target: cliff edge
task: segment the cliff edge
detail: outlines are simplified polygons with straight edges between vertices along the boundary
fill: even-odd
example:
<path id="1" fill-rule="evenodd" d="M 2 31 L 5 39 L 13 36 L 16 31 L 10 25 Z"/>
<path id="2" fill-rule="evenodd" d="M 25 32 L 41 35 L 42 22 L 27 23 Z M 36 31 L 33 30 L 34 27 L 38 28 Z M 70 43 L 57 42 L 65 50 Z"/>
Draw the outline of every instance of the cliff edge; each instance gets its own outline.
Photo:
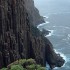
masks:
<path id="1" fill-rule="evenodd" d="M 63 58 L 59 56 L 54 52 L 53 47 L 49 40 L 43 36 L 39 30 L 32 24 L 31 25 L 32 21 L 31 23 L 30 18 L 31 20 L 30 15 L 28 12 L 25 7 L 25 2 L 27 1 L 23 0 L 0 0 L 0 68 L 5 67 L 9 64 L 19 59 L 23 59 L 22 58 L 26 59 L 31 58 L 35 59 L 37 63 L 42 65 L 44 66 L 46 65 L 46 61 L 47 61 L 51 68 L 56 67 L 61 67 L 64 63 L 64 62 Z"/>
<path id="2" fill-rule="evenodd" d="M 41 16 L 40 15 L 38 10 L 34 5 L 34 0 L 24 0 L 25 2 L 25 7 L 29 14 L 30 20 L 33 24 L 34 25 L 36 26 L 40 24 L 45 22 L 43 17 Z"/>

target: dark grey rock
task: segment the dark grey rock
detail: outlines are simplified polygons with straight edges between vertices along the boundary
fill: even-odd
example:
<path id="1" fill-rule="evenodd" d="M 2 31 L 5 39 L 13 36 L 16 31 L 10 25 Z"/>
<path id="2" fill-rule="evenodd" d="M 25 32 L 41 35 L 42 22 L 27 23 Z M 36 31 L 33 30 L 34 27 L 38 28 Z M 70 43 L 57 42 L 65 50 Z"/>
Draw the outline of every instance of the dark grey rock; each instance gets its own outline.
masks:
<path id="1" fill-rule="evenodd" d="M 62 66 L 64 62 L 64 61 L 65 60 L 61 59 L 57 61 L 56 61 L 56 57 L 58 58 L 60 58 L 56 56 L 58 55 L 54 52 L 53 47 L 53 46 L 48 39 L 44 37 L 41 33 L 34 25 L 35 24 L 31 24 L 32 22 L 31 20 L 30 22 L 30 17 L 28 12 L 25 7 L 25 1 L 23 0 L 0 0 L 0 68 L 1 68 L 8 65 L 9 64 L 14 61 L 22 58 L 27 58 L 25 59 L 31 58 L 35 59 L 37 62 L 37 63 L 42 65 L 45 66 L 46 62 L 47 61 L 50 66 L 54 64 L 53 63 L 56 65 L 56 66 Z M 57 64 L 54 63 L 55 61 Z M 61 65 L 59 64 L 61 63 Z M 60 60 L 60 63 L 59 62 Z"/>

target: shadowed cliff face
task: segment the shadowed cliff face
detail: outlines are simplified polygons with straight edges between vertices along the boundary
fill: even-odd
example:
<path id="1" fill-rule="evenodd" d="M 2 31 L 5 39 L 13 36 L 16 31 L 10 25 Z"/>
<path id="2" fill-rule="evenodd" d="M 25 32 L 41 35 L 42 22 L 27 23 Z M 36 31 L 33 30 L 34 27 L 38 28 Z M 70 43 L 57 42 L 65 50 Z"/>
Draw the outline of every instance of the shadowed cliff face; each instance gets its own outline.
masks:
<path id="1" fill-rule="evenodd" d="M 37 62 L 38 63 L 44 65 L 46 64 L 46 60 L 48 62 L 51 67 L 53 67 L 50 65 L 55 65 L 58 66 L 56 63 L 57 60 L 54 59 L 58 58 L 56 53 L 54 51 L 52 45 L 49 40 L 44 37 L 36 27 L 35 27 L 31 24 L 32 22 L 30 20 L 30 16 L 27 10 L 26 11 L 24 4 L 25 6 L 25 1 L 23 0 L 0 0 L 0 68 L 3 68 L 1 67 L 6 66 L 12 62 L 18 59 L 23 58 L 32 58 L 36 60 Z M 63 63 L 60 66 L 62 66 L 64 62 L 64 60 L 62 59 L 57 59 L 59 60 L 63 60 L 59 63 Z M 54 64 L 53 64 L 53 60 L 55 61 Z"/>
<path id="2" fill-rule="evenodd" d="M 24 0 L 25 2 L 25 7 L 29 14 L 30 19 L 33 24 L 34 26 L 35 24 L 35 26 L 45 22 L 42 16 L 41 17 L 38 10 L 34 5 L 34 1 L 32 0 Z"/>

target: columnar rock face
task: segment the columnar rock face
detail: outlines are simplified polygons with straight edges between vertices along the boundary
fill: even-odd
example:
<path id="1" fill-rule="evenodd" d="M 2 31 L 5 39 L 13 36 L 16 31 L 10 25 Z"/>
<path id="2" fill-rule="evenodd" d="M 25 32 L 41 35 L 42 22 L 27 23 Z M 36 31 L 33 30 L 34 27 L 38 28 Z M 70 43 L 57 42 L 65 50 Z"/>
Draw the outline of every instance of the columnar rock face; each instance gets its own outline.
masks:
<path id="1" fill-rule="evenodd" d="M 31 19 L 30 20 L 32 21 L 33 25 L 37 26 L 35 25 L 37 25 L 45 22 L 42 16 L 41 17 L 38 10 L 34 5 L 34 1 L 32 0 L 24 0 L 25 2 L 25 7 L 28 12 Z"/>
<path id="2" fill-rule="evenodd" d="M 44 65 L 46 64 L 46 60 L 52 68 L 53 65 L 58 66 L 57 64 L 59 64 L 56 59 L 58 57 L 56 53 L 54 51 L 52 45 L 49 40 L 44 37 L 39 30 L 35 27 L 34 26 L 30 20 L 31 19 L 29 14 L 27 10 L 25 8 L 25 1 L 23 0 L 0 0 L 0 68 L 4 67 L 5 66 L 6 66 L 12 62 L 21 58 L 26 58 L 26 59 L 30 58 L 34 58 L 37 62 L 38 63 Z M 61 60 L 60 63 L 63 63 L 59 66 L 62 66 L 63 65 L 64 61 L 64 60 L 59 58 L 58 60 Z"/>

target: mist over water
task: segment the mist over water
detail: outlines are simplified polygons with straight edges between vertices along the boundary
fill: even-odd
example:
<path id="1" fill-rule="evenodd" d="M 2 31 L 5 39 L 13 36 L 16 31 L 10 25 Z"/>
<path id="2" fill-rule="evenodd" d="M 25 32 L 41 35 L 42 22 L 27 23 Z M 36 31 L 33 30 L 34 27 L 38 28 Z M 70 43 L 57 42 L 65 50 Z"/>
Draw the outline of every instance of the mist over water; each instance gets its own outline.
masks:
<path id="1" fill-rule="evenodd" d="M 60 13 L 70 13 L 70 8 L 69 10 L 70 6 L 70 0 L 34 0 L 35 2 L 36 7 L 39 9 L 41 15 L 48 15 L 49 13 L 49 15 L 53 13 L 53 14 Z"/>
<path id="2" fill-rule="evenodd" d="M 46 35 L 47 38 L 48 36 L 48 38 L 52 43 L 54 47 L 57 51 L 61 53 L 61 54 L 64 58 L 66 61 L 65 65 L 63 67 L 54 69 L 55 70 L 70 70 L 70 0 L 35 0 L 35 4 L 36 6 L 39 10 L 41 15 L 45 17 L 45 20 L 47 23 L 42 24 L 37 27 L 41 30 L 43 29 L 43 28 L 47 30 L 50 30 L 52 32 L 48 35 Z"/>

